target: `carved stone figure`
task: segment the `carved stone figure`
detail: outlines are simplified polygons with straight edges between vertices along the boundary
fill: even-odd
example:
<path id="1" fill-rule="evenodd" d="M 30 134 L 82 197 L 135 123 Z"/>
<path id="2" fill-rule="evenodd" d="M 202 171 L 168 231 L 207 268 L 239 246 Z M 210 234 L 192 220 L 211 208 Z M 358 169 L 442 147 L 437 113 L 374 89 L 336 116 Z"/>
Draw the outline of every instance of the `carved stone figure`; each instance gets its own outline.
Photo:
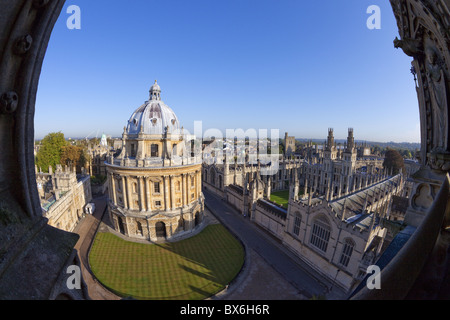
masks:
<path id="1" fill-rule="evenodd" d="M 406 38 L 402 39 L 401 40 L 396 37 L 394 41 L 394 47 L 397 48 L 401 48 L 404 52 L 407 55 L 413 57 L 417 57 L 423 54 L 423 45 L 421 41 L 416 39 L 410 39 Z"/>
<path id="2" fill-rule="evenodd" d="M 446 128 L 448 124 L 446 120 L 447 110 L 447 98 L 446 81 L 443 69 L 438 59 L 435 49 L 432 47 L 427 47 L 425 50 L 425 64 L 426 74 L 428 82 L 432 107 L 433 119 L 434 141 L 433 145 L 435 149 L 445 151 L 447 148 L 447 133 Z"/>

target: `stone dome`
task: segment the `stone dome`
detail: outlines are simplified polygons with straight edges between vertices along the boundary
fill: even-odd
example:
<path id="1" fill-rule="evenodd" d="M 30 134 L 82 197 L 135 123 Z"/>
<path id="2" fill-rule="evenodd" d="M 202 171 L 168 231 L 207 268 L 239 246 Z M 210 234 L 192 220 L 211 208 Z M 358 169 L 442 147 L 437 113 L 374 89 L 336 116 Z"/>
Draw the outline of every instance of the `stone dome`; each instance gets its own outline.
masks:
<path id="1" fill-rule="evenodd" d="M 155 91 L 161 91 L 159 84 L 158 86 L 156 79 L 155 82 L 150 89 L 150 92 Z"/>
<path id="2" fill-rule="evenodd" d="M 181 133 L 179 121 L 173 110 L 162 101 L 160 99 L 160 88 L 156 81 L 150 90 L 150 100 L 147 101 L 132 114 L 128 122 L 127 129 L 126 128 L 127 134 L 132 135 L 141 133 L 155 135 L 163 135 L 166 131 L 166 127 L 168 133 L 179 134 Z"/>

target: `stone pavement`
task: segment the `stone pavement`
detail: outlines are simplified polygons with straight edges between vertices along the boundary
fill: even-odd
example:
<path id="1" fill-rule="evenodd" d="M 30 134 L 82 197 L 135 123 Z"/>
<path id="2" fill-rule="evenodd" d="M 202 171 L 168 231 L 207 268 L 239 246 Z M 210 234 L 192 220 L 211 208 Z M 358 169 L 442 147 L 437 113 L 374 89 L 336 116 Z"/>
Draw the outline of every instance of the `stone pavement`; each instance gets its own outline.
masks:
<path id="1" fill-rule="evenodd" d="M 247 265 L 245 270 L 242 270 L 235 283 L 231 285 L 223 296 L 218 295 L 217 299 L 224 300 L 303 300 L 308 299 L 303 295 L 293 286 L 287 281 L 256 252 L 252 249 L 248 249 L 247 256 Z"/>
<path id="2" fill-rule="evenodd" d="M 90 248 L 102 218 L 106 210 L 106 197 L 99 198 L 95 198 L 91 201 L 97 206 L 93 215 L 86 215 L 75 228 L 74 233 L 77 233 L 80 237 L 75 247 L 78 253 L 79 258 L 81 262 L 81 270 L 84 282 L 85 281 L 90 299 L 95 300 L 118 300 L 122 298 L 112 293 L 101 285 L 95 278 L 92 273 L 89 266 L 88 257 Z"/>
<path id="3" fill-rule="evenodd" d="M 318 274 L 303 262 L 299 257 L 295 255 L 271 235 L 266 232 L 241 214 L 222 199 L 211 193 L 204 191 L 205 197 L 205 206 L 209 208 L 218 218 L 223 224 L 230 228 L 235 235 L 245 244 L 248 252 L 252 252 L 248 248 L 253 249 L 267 272 L 265 279 L 261 276 L 254 280 L 248 279 L 247 286 L 255 289 L 247 291 L 250 298 L 254 294 L 254 299 L 263 299 L 267 297 L 272 300 L 280 300 L 285 290 L 281 284 L 288 283 L 290 287 L 298 289 L 297 299 L 312 298 L 314 295 L 324 297 L 329 300 L 341 300 L 346 298 L 346 293 L 339 288 L 334 286 L 332 282 Z M 252 263 L 249 267 L 250 270 L 257 268 L 258 264 Z M 276 280 L 281 278 L 285 281 Z M 290 292 L 296 292 L 294 289 Z M 291 299 L 295 299 L 295 295 Z M 277 282 L 281 283 L 279 286 Z"/>

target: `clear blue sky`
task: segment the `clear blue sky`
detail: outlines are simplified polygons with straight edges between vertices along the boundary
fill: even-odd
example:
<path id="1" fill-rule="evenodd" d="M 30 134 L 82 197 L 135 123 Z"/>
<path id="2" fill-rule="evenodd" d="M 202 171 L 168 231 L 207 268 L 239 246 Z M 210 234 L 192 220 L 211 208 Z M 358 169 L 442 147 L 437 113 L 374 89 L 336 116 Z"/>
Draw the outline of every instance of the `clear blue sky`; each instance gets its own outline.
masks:
<path id="1" fill-rule="evenodd" d="M 336 138 L 347 138 L 347 127 L 353 127 L 356 140 L 420 142 L 419 115 L 413 78 L 410 73 L 411 59 L 393 45 L 398 29 L 388 0 L 334 0 L 151 0 L 116 1 L 69 0 L 66 4 L 54 29 L 42 70 L 36 105 L 35 134 L 38 139 L 50 132 L 62 131 L 66 137 L 96 137 L 104 133 L 119 137 L 131 114 L 147 100 L 150 87 L 156 78 L 162 90 L 162 100 L 174 110 L 183 126 L 192 133 L 195 121 L 203 121 L 203 129 L 218 128 L 224 132 L 228 128 L 280 129 L 280 136 L 286 131 L 298 138 L 326 138 L 328 128 L 333 126 Z M 69 15 L 65 10 L 71 4 L 81 8 L 81 30 L 70 30 L 65 26 Z M 381 7 L 381 30 L 369 30 L 365 23 L 370 16 L 366 11 L 371 4 Z"/>

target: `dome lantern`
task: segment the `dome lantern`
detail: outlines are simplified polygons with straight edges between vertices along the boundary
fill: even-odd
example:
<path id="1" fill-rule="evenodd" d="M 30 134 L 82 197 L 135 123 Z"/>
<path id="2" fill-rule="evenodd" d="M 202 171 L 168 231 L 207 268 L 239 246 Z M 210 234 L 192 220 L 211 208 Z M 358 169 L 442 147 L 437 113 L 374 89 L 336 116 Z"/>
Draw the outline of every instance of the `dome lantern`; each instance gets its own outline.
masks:
<path id="1" fill-rule="evenodd" d="M 151 87 L 149 93 L 150 91 L 150 100 L 161 100 L 161 91 L 160 87 L 157 83 L 157 80 L 155 80 L 155 82 Z"/>

